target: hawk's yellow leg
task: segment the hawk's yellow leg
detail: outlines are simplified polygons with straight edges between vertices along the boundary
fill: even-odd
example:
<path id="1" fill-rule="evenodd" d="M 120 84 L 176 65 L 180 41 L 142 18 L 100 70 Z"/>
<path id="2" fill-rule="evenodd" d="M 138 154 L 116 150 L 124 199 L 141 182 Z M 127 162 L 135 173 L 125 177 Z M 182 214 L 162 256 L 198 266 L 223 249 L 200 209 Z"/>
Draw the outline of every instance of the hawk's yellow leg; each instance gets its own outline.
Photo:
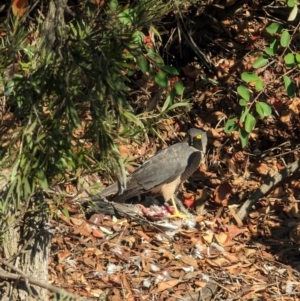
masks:
<path id="1" fill-rule="evenodd" d="M 188 219 L 189 217 L 189 216 L 179 211 L 176 204 L 174 197 L 174 195 L 172 195 L 171 199 L 173 207 L 174 207 L 175 212 L 170 216 L 168 217 L 171 218 L 177 218 Z"/>

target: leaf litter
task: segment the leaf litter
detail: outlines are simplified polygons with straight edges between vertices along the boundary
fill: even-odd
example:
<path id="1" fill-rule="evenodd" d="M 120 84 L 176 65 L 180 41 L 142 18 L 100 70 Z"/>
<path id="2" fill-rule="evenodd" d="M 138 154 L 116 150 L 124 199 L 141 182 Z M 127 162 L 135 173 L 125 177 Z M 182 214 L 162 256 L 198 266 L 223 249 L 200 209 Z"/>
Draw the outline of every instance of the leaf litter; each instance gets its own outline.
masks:
<path id="1" fill-rule="evenodd" d="M 289 99 L 283 95 L 282 87 L 274 80 L 274 68 L 262 69 L 263 79 L 268 82 L 269 102 L 273 110 L 273 115 L 256 124 L 246 149 L 239 148 L 238 133 L 224 134 L 225 118 L 237 110 L 236 97 L 231 88 L 233 83 L 238 86 L 237 79 L 242 71 L 251 69 L 256 58 L 251 51 L 264 48 L 266 44 L 262 32 L 266 23 L 252 11 L 253 15 L 247 31 L 233 18 L 225 18 L 222 25 L 235 34 L 235 44 L 224 35 L 218 35 L 210 45 L 233 50 L 224 52 L 222 57 L 213 51 L 212 58 L 217 70 L 216 76 L 204 76 L 204 71 L 195 60 L 181 67 L 185 81 L 186 91 L 193 100 L 190 112 L 190 125 L 206 128 L 209 138 L 209 149 L 203 165 L 180 190 L 178 196 L 195 218 L 195 225 L 187 230 L 180 221 L 168 220 L 168 209 L 157 205 L 152 208 L 135 205 L 131 216 L 118 216 L 114 214 L 96 213 L 88 216 L 72 195 L 85 189 L 96 184 L 109 185 L 108 180 L 96 174 L 83 177 L 82 188 L 69 184 L 61 185 L 60 189 L 67 192 L 65 199 L 58 204 L 51 204 L 54 216 L 51 222 L 55 229 L 49 266 L 49 278 L 52 284 L 62 287 L 73 293 L 95 300 L 179 300 L 300 300 L 300 258 L 299 254 L 300 234 L 300 215 L 299 198 L 300 194 L 299 169 L 257 202 L 244 222 L 239 217 L 235 209 L 253 192 L 292 162 L 299 160 L 299 98 Z M 162 141 L 151 138 L 149 142 L 140 146 L 122 142 L 119 149 L 122 156 L 139 163 L 152 156 L 162 146 Z M 161 136 L 168 144 L 188 128 L 179 117 L 174 116 L 161 125 Z M 246 4 L 240 9 L 250 17 L 250 8 Z M 127 171 L 131 173 L 136 167 L 128 163 Z M 243 49 L 250 52 L 246 55 L 240 55 Z M 290 76 L 299 77 L 295 70 Z M 158 224 L 159 219 L 165 222 L 164 226 Z"/>

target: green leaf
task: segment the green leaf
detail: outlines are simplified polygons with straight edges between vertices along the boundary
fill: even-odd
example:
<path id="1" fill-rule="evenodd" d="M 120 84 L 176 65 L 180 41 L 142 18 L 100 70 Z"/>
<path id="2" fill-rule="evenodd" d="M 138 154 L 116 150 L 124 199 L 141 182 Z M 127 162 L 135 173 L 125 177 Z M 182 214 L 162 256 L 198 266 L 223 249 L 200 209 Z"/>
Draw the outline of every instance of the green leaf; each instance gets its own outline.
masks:
<path id="1" fill-rule="evenodd" d="M 180 107 L 186 107 L 190 104 L 187 102 L 179 102 L 177 103 L 176 103 L 172 105 L 168 108 L 168 111 L 174 110 L 175 108 Z"/>
<path id="2" fill-rule="evenodd" d="M 26 198 L 32 193 L 32 189 L 27 178 L 25 176 L 23 179 L 23 184 L 24 198 Z"/>
<path id="3" fill-rule="evenodd" d="M 238 94 L 248 102 L 250 101 L 250 96 L 251 96 L 248 88 L 244 86 L 239 86 L 237 89 Z"/>
<path id="4" fill-rule="evenodd" d="M 47 179 L 43 170 L 39 169 L 38 171 L 37 169 L 36 175 L 38 182 L 38 183 L 41 187 L 43 190 L 47 190 L 48 188 L 48 183 Z"/>
<path id="5" fill-rule="evenodd" d="M 247 115 L 249 111 L 248 108 L 245 107 L 243 110 L 241 115 L 240 118 L 239 122 L 242 123 L 244 123 Z"/>
<path id="6" fill-rule="evenodd" d="M 80 120 L 78 115 L 78 111 L 77 111 L 73 102 L 74 101 L 68 101 L 67 103 L 66 112 L 68 116 L 70 122 L 71 121 L 75 127 L 80 125 Z"/>
<path id="7" fill-rule="evenodd" d="M 158 31 L 155 27 L 151 26 L 150 25 L 149 32 L 153 31 L 152 32 L 158 37 L 159 41 L 162 41 L 162 39 Z"/>
<path id="8" fill-rule="evenodd" d="M 126 76 L 130 76 L 129 77 L 134 75 L 135 73 L 136 75 L 136 70 L 132 70 L 128 69 L 126 74 L 128 75 Z"/>
<path id="9" fill-rule="evenodd" d="M 291 37 L 290 39 L 290 35 L 288 31 L 286 30 L 285 29 L 282 33 L 280 41 L 281 46 L 283 47 L 287 47 L 289 45 Z"/>
<path id="10" fill-rule="evenodd" d="M 225 127 L 224 129 L 225 133 L 230 133 L 238 129 L 238 125 L 237 122 L 238 120 L 236 116 L 234 117 L 233 117 L 227 120 L 226 125 L 225 123 Z"/>
<path id="11" fill-rule="evenodd" d="M 32 134 L 37 124 L 37 120 L 36 120 L 28 127 L 30 128 L 27 128 L 24 130 L 24 134 Z"/>
<path id="12" fill-rule="evenodd" d="M 159 86 L 163 88 L 167 88 L 168 86 L 168 81 L 167 74 L 165 72 L 159 71 L 156 75 L 154 79 L 154 80 Z"/>
<path id="13" fill-rule="evenodd" d="M 133 33 L 131 43 L 133 43 L 134 47 L 136 47 L 136 44 L 142 45 L 143 43 L 143 38 L 142 34 L 138 31 L 137 31 Z"/>
<path id="14" fill-rule="evenodd" d="M 289 68 L 293 67 L 293 66 L 295 62 L 295 56 L 291 53 L 287 53 L 289 54 L 285 55 L 284 60 L 288 68 L 289 66 Z"/>
<path id="15" fill-rule="evenodd" d="M 267 103 L 263 102 L 259 102 L 259 103 L 263 110 L 264 114 L 264 116 L 270 116 L 272 113 L 272 109 Z"/>
<path id="16" fill-rule="evenodd" d="M 241 141 L 242 148 L 246 147 L 248 143 L 249 139 L 249 132 L 248 134 L 245 130 L 239 129 L 238 134 L 239 132 L 239 137 Z"/>
<path id="17" fill-rule="evenodd" d="M 7 197 L 11 197 L 13 192 L 15 192 L 16 188 L 17 181 L 15 178 L 15 180 L 10 182 L 9 189 L 7 193 Z"/>
<path id="18" fill-rule="evenodd" d="M 264 85 L 263 81 L 259 79 L 256 83 L 255 85 L 255 89 L 258 91 L 262 91 L 264 87 Z"/>
<path id="19" fill-rule="evenodd" d="M 109 8 L 113 11 L 117 9 L 118 5 L 118 0 L 110 0 L 108 3 Z"/>
<path id="20" fill-rule="evenodd" d="M 129 111 L 124 111 L 123 114 L 124 117 L 131 122 L 135 123 L 137 126 L 142 127 L 143 127 L 143 124 L 136 115 Z"/>
<path id="21" fill-rule="evenodd" d="M 256 111 L 259 115 L 261 119 L 262 119 L 267 116 L 270 116 L 272 113 L 272 109 L 267 103 L 263 102 L 257 102 L 256 105 Z"/>
<path id="22" fill-rule="evenodd" d="M 159 68 L 162 68 L 164 66 L 164 62 L 160 55 L 159 55 L 156 53 L 148 52 L 150 53 L 147 53 L 148 58 L 154 62 Z"/>
<path id="23" fill-rule="evenodd" d="M 294 21 L 296 19 L 298 12 L 298 6 L 296 5 L 292 7 L 294 8 L 292 9 L 288 18 L 288 21 Z"/>
<path id="24" fill-rule="evenodd" d="M 287 3 L 287 5 L 291 8 L 297 5 L 297 0 L 288 0 Z"/>
<path id="25" fill-rule="evenodd" d="M 15 180 L 19 169 L 20 161 L 21 160 L 16 160 L 14 165 L 13 166 L 10 176 L 10 182 L 16 181 Z"/>
<path id="26" fill-rule="evenodd" d="M 148 63 L 146 58 L 142 55 L 137 58 L 137 63 L 140 69 L 143 73 L 146 73 L 148 70 Z"/>
<path id="27" fill-rule="evenodd" d="M 174 84 L 174 88 L 175 90 L 177 95 L 182 95 L 183 93 L 184 87 L 182 81 L 178 81 Z"/>
<path id="28" fill-rule="evenodd" d="M 174 67 L 172 66 L 166 65 L 162 67 L 161 66 L 161 70 L 166 72 L 170 74 L 171 75 L 176 76 L 174 75 L 179 75 L 179 74 L 178 70 Z"/>
<path id="29" fill-rule="evenodd" d="M 239 105 L 241 106 L 245 106 L 250 102 L 248 102 L 244 99 L 240 99 L 239 101 Z"/>
<path id="30" fill-rule="evenodd" d="M 164 113 L 170 105 L 171 104 L 173 103 L 174 99 L 173 97 L 173 100 L 170 92 L 167 97 L 161 110 L 162 113 Z"/>
<path id="31" fill-rule="evenodd" d="M 241 75 L 242 80 L 248 83 L 251 82 L 257 81 L 259 78 L 257 74 L 255 73 L 253 73 L 243 72 Z"/>
<path id="32" fill-rule="evenodd" d="M 295 85 L 292 81 L 288 76 L 284 75 L 283 77 L 286 91 L 287 91 L 287 95 L 290 97 L 293 97 L 295 94 Z"/>
<path id="33" fill-rule="evenodd" d="M 68 210 L 64 205 L 62 209 L 61 210 L 61 211 L 65 217 L 66 217 L 69 222 L 70 220 L 70 215 Z"/>
<path id="34" fill-rule="evenodd" d="M 248 113 L 246 117 L 245 124 L 245 130 L 249 133 L 253 130 L 256 124 L 256 120 L 254 116 L 250 113 Z"/>
<path id="35" fill-rule="evenodd" d="M 282 30 L 282 26 L 279 24 L 277 23 L 273 23 L 269 25 L 266 29 L 266 30 L 268 33 L 273 34 L 280 33 Z"/>
<path id="36" fill-rule="evenodd" d="M 264 52 L 270 56 L 274 56 L 275 54 L 274 49 L 270 48 L 271 47 L 266 47 L 264 51 Z"/>
<path id="37" fill-rule="evenodd" d="M 274 53 L 278 53 L 277 52 L 279 46 L 279 43 L 277 39 L 275 37 L 270 43 L 269 47 L 272 49 L 273 49 Z"/>
<path id="38" fill-rule="evenodd" d="M 263 55 L 264 56 L 260 56 L 253 64 L 254 69 L 255 68 L 259 68 L 265 66 L 268 62 L 268 57 L 267 57 Z"/>
<path id="39" fill-rule="evenodd" d="M 256 105 L 256 111 L 262 120 L 264 117 L 265 117 L 263 107 L 262 109 L 261 102 L 257 102 Z"/>
<path id="40" fill-rule="evenodd" d="M 134 20 L 134 16 L 135 14 L 133 10 L 134 9 L 128 8 L 122 11 L 122 12 L 118 14 L 119 20 L 125 25 L 132 25 L 132 24 Z"/>
<path id="41" fill-rule="evenodd" d="M 153 80 L 156 75 L 156 71 L 154 67 L 150 64 L 149 67 L 149 78 Z"/>
<path id="42" fill-rule="evenodd" d="M 300 54 L 296 54 L 295 56 L 297 63 L 300 63 Z"/>

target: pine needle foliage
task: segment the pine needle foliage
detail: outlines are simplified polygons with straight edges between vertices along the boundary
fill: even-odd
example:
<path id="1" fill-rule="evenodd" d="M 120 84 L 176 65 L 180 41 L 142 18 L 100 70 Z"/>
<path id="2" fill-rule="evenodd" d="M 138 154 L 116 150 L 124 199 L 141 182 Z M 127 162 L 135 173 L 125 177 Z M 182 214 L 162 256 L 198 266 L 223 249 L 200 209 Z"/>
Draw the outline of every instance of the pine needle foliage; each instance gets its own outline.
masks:
<path id="1" fill-rule="evenodd" d="M 0 162 L 1 174 L 0 187 L 3 199 L 0 203 L 1 220 L 7 223 L 11 206 L 19 208 L 21 202 L 26 200 L 38 189 L 47 189 L 52 183 L 80 176 L 83 170 L 88 172 L 97 170 L 125 174 L 123 162 L 119 155 L 116 142 L 129 137 L 139 139 L 144 131 L 144 124 L 139 120 L 127 98 L 129 89 L 127 70 L 133 67 L 133 60 L 142 54 L 138 33 L 159 21 L 169 7 L 162 1 L 145 0 L 133 2 L 129 7 L 120 6 L 117 1 L 110 1 L 101 6 L 93 3 L 98 1 L 83 1 L 80 10 L 72 20 L 53 25 L 49 44 L 50 33 L 43 36 L 45 25 L 38 17 L 31 24 L 25 14 L 22 18 L 10 15 L 0 30 L 6 34 L 0 37 L 0 57 L 1 129 Z"/>

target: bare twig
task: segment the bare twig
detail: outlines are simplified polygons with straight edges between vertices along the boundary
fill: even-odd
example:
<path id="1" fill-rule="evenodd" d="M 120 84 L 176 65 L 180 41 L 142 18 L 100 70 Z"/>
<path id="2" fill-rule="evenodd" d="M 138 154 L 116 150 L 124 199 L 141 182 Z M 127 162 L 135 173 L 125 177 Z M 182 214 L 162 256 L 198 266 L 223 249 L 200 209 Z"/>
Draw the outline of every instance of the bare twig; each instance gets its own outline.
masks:
<path id="1" fill-rule="evenodd" d="M 11 266 L 12 265 L 6 262 L 6 261 L 1 259 L 0 262 L 16 271 L 18 274 L 11 273 L 4 270 L 4 269 L 0 268 L 0 278 L 5 279 L 15 280 L 22 281 L 26 282 L 32 285 L 35 285 L 48 290 L 54 293 L 56 293 L 60 295 L 66 296 L 66 295 L 75 300 L 80 300 L 78 299 L 84 300 L 88 300 L 90 299 L 83 298 L 79 298 L 79 297 L 64 290 L 54 286 L 44 281 L 40 281 L 26 275 L 23 272 L 16 268 Z"/>
<path id="2" fill-rule="evenodd" d="M 0 262 L 7 266 L 8 267 L 12 270 L 16 272 L 23 278 L 27 289 L 29 294 L 31 295 L 29 296 L 34 296 L 29 284 L 28 280 L 25 274 L 19 269 L 13 266 L 13 265 L 6 261 L 2 259 L 0 259 Z"/>
<path id="3" fill-rule="evenodd" d="M 210 72 L 215 73 L 214 66 L 211 61 L 205 53 L 200 50 L 189 31 L 186 26 L 182 16 L 180 13 L 177 15 L 176 14 L 177 23 L 180 29 L 180 30 L 186 39 L 186 42 L 200 59 L 205 66 Z"/>

